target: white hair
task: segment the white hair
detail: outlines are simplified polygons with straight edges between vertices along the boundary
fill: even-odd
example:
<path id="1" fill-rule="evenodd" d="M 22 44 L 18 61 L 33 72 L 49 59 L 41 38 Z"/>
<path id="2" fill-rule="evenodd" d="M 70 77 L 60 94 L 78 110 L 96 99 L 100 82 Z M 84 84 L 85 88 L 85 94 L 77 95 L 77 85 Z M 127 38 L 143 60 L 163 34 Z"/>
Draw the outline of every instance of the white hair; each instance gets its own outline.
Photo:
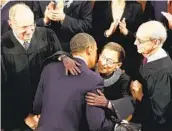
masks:
<path id="1" fill-rule="evenodd" d="M 147 36 L 152 40 L 160 40 L 160 44 L 163 45 L 163 44 L 166 40 L 167 36 L 167 31 L 165 27 L 161 22 L 155 21 L 149 21 L 144 23 L 139 27 L 138 31 L 142 31 L 144 30 Z"/>
<path id="2" fill-rule="evenodd" d="M 27 11 L 25 10 L 29 11 L 34 17 L 34 15 L 32 11 L 29 6 L 28 6 L 24 3 L 18 3 L 14 5 L 10 8 L 9 13 L 9 19 L 13 21 L 16 20 L 16 16 L 19 14 L 16 14 L 20 12 L 21 14 L 25 12 L 23 11 Z"/>

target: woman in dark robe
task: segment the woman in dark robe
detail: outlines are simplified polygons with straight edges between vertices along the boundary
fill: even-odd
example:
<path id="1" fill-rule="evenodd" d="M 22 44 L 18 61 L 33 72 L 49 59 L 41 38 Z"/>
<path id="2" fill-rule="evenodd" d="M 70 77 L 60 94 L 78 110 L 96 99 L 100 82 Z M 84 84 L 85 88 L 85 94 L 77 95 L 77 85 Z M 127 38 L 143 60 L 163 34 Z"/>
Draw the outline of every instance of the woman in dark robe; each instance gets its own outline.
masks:
<path id="1" fill-rule="evenodd" d="M 106 45 L 105 45 L 99 57 L 99 59 L 97 65 L 97 71 L 104 79 L 104 87 L 103 91 L 98 90 L 98 94 L 91 93 L 87 93 L 86 100 L 88 105 L 95 106 L 105 107 L 106 109 L 108 108 L 112 110 L 113 110 L 113 106 L 117 101 L 115 100 L 118 100 L 122 98 L 130 96 L 129 95 L 129 91 L 130 77 L 127 75 L 125 73 L 121 67 L 125 56 L 125 52 L 123 48 L 119 44 L 112 42 L 110 42 Z M 114 115 L 116 115 L 115 112 Z"/>

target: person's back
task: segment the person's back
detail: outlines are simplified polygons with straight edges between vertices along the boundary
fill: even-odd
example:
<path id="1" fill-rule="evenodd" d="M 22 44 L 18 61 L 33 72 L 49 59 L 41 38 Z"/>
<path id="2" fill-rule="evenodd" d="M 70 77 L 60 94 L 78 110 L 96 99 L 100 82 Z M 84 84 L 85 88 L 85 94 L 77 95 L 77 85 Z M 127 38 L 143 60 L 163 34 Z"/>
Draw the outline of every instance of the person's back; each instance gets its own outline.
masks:
<path id="1" fill-rule="evenodd" d="M 72 55 L 75 57 L 76 61 L 80 63 L 81 65 L 80 69 L 82 73 L 78 76 L 65 76 L 65 69 L 62 63 L 51 63 L 44 68 L 39 85 L 35 98 L 34 105 L 34 112 L 37 114 L 41 113 L 41 116 L 38 127 L 37 131 L 77 131 L 86 129 L 89 125 L 89 129 L 93 131 L 95 130 L 99 130 L 100 128 L 109 126 L 112 127 L 112 123 L 107 121 L 105 118 L 104 110 L 100 108 L 87 106 L 85 103 L 85 96 L 88 91 L 95 92 L 99 88 L 103 88 L 103 79 L 97 74 L 90 70 L 90 61 L 87 61 L 78 55 Z M 89 58 L 94 63 L 94 56 Z M 83 124 L 81 127 L 81 123 Z"/>

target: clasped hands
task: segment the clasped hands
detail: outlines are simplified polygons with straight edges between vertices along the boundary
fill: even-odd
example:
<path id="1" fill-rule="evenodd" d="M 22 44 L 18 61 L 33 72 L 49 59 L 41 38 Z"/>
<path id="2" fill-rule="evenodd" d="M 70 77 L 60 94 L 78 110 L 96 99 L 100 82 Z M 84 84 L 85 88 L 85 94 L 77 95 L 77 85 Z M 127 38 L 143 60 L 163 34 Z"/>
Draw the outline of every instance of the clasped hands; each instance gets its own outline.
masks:
<path id="1" fill-rule="evenodd" d="M 135 100 L 141 101 L 143 96 L 142 84 L 137 80 L 133 81 L 132 81 L 130 85 L 130 90 L 132 95 Z"/>
<path id="2" fill-rule="evenodd" d="M 32 129 L 34 129 L 32 130 L 36 129 L 37 125 L 38 127 L 38 122 L 40 118 L 40 115 L 37 115 L 29 114 L 24 120 L 27 125 Z"/>
<path id="3" fill-rule="evenodd" d="M 64 9 L 63 5 L 59 6 L 56 6 L 55 2 L 51 1 L 47 7 L 46 8 L 44 15 L 44 23 L 47 24 L 51 21 L 63 22 L 65 18 L 65 14 L 63 10 Z"/>
<path id="4" fill-rule="evenodd" d="M 124 17 L 122 20 L 122 21 L 117 20 L 112 22 L 109 29 L 106 30 L 104 34 L 106 37 L 110 37 L 116 30 L 116 29 L 119 24 L 120 33 L 121 33 L 126 36 L 127 34 L 128 36 L 128 29 L 126 27 L 126 22 Z"/>

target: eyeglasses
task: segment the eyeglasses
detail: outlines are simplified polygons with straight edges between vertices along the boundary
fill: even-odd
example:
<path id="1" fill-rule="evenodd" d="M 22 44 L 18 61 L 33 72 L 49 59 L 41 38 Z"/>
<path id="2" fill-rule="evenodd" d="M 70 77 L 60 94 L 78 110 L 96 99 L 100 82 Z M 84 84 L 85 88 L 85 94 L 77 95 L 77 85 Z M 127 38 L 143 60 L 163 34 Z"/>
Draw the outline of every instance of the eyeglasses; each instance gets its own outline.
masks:
<path id="1" fill-rule="evenodd" d="M 150 39 L 146 40 L 142 40 L 138 38 L 136 38 L 136 43 L 139 44 L 143 44 L 149 41 L 152 41 Z"/>
<path id="2" fill-rule="evenodd" d="M 106 58 L 105 56 L 101 56 L 99 57 L 100 59 L 105 61 L 107 65 L 110 65 L 119 63 L 120 62 L 115 62 L 110 58 Z"/>

